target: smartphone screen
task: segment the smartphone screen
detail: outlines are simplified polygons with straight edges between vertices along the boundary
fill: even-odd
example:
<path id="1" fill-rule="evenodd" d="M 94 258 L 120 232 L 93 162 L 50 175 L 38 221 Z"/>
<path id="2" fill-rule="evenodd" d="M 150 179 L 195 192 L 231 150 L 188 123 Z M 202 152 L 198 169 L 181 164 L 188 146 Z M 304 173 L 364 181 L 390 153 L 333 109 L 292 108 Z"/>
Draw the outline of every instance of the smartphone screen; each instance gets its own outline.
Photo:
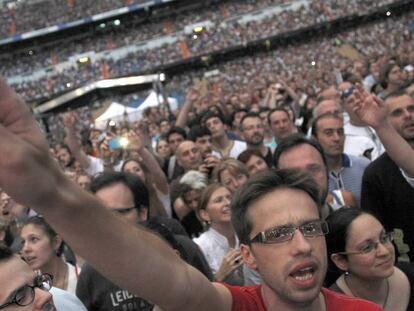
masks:
<path id="1" fill-rule="evenodd" d="M 108 145 L 110 150 L 124 149 L 128 147 L 129 143 L 130 143 L 128 138 L 126 137 L 118 136 L 108 141 Z"/>

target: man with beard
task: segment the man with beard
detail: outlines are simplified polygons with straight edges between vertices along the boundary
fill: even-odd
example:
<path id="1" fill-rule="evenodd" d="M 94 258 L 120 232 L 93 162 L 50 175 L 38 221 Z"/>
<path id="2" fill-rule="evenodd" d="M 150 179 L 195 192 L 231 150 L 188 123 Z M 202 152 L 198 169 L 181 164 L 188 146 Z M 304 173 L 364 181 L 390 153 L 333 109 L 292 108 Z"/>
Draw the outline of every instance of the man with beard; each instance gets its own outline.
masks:
<path id="1" fill-rule="evenodd" d="M 245 115 L 241 120 L 240 125 L 242 134 L 247 146 L 246 149 L 249 150 L 258 150 L 261 154 L 270 168 L 272 165 L 272 152 L 270 148 L 264 145 L 264 134 L 265 128 L 260 115 L 256 113 L 250 112 Z"/>
<path id="2" fill-rule="evenodd" d="M 391 157 L 391 153 L 389 150 L 369 165 L 366 169 L 363 177 L 361 197 L 361 207 L 374 213 L 378 216 L 387 231 L 394 232 L 394 240 L 398 253 L 397 259 L 400 261 L 411 261 L 414 257 L 413 253 L 414 247 L 414 229 L 412 220 L 414 219 L 414 188 L 410 185 L 409 181 L 414 182 L 401 169 Z M 385 114 L 387 121 L 375 126 L 372 124 L 379 136 L 387 126 L 392 126 L 406 142 L 414 149 L 414 99 L 402 90 L 388 96 L 385 101 L 385 105 L 388 110 Z"/>

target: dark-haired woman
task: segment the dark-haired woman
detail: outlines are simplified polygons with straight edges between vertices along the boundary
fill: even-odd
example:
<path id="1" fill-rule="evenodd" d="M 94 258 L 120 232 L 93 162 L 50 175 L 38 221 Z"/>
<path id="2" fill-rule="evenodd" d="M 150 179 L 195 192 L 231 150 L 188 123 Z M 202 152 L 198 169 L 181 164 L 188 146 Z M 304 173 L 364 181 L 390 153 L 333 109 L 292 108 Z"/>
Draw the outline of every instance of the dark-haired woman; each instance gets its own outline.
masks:
<path id="1" fill-rule="evenodd" d="M 414 277 L 412 272 L 413 268 L 409 263 L 394 265 L 395 259 L 394 247 L 392 243 L 394 234 L 386 231 L 380 222 L 372 215 L 356 208 L 341 208 L 330 215 L 327 219 L 330 231 L 326 237 L 329 260 L 329 268 L 328 276 L 334 274 L 335 270 L 341 274 L 331 286 L 330 289 L 352 296 L 371 301 L 379 305 L 385 310 L 395 311 L 402 310 L 414 310 L 413 287 Z"/>
<path id="2" fill-rule="evenodd" d="M 66 263 L 62 257 L 63 246 L 63 242 L 61 238 L 45 221 L 42 217 L 35 216 L 28 219 L 23 225 L 20 236 L 22 241 L 21 256 L 29 265 L 32 269 L 41 273 L 50 273 L 53 277 L 53 286 L 69 292 L 75 295 L 77 280 L 80 272 L 78 267 Z"/>
<path id="3" fill-rule="evenodd" d="M 131 152 L 136 152 L 137 158 L 130 158 L 125 161 L 121 167 L 121 171 L 137 175 L 145 184 L 150 194 L 150 202 L 149 211 L 151 216 L 165 216 L 172 217 L 170 192 L 167 179 L 160 166 L 155 158 L 147 149 L 144 145 L 141 135 L 131 132 L 127 136 L 129 140 L 128 150 Z"/>

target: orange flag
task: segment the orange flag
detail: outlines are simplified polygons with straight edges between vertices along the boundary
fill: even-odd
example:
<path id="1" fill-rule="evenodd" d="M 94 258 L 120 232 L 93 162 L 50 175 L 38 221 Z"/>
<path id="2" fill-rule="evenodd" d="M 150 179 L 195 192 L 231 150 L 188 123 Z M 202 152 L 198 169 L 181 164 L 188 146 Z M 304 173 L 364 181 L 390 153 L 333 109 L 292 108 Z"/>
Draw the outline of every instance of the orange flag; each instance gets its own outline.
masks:
<path id="1" fill-rule="evenodd" d="M 190 58 L 191 56 L 191 54 L 187 45 L 185 41 L 180 41 L 179 44 L 181 52 L 182 57 L 185 59 Z"/>
<path id="2" fill-rule="evenodd" d="M 109 77 L 109 67 L 106 62 L 107 61 L 103 61 L 101 65 L 101 74 L 104 79 L 108 79 Z"/>

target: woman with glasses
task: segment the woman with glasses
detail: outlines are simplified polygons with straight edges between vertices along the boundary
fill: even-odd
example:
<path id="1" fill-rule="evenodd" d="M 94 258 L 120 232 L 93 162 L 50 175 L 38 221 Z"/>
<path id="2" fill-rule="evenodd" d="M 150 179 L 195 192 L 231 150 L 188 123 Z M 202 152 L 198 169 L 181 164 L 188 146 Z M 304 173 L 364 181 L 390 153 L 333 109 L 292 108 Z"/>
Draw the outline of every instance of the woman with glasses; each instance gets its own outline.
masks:
<path id="1" fill-rule="evenodd" d="M 385 310 L 414 310 L 413 287 L 414 275 L 410 272 L 413 268 L 408 264 L 395 266 L 395 253 L 393 243 L 393 234 L 386 231 L 380 222 L 372 215 L 356 208 L 341 208 L 330 215 L 326 220 L 329 226 L 329 233 L 326 237 L 329 261 L 329 276 L 326 281 L 329 286 L 336 271 L 342 273 L 331 286 L 332 290 L 356 297 L 371 301 L 379 305 Z"/>
<path id="2" fill-rule="evenodd" d="M 231 212 L 230 205 L 232 194 L 229 189 L 220 184 L 214 183 L 206 187 L 201 196 L 198 207 L 198 214 L 200 219 L 207 223 L 209 229 L 200 235 L 200 237 L 194 239 L 194 243 L 198 244 L 206 258 L 213 273 L 216 281 L 222 281 L 234 285 L 243 285 L 243 275 L 241 267 L 242 263 L 238 240 L 231 224 Z"/>
<path id="3" fill-rule="evenodd" d="M 21 256 L 34 271 L 42 273 L 47 273 L 53 276 L 53 280 L 54 286 L 61 289 L 69 292 L 75 294 L 76 290 L 76 286 L 80 270 L 79 268 L 68 263 L 61 257 L 64 247 L 63 241 L 46 222 L 43 217 L 35 216 L 26 220 L 23 225 L 20 235 L 22 246 L 20 253 Z"/>

